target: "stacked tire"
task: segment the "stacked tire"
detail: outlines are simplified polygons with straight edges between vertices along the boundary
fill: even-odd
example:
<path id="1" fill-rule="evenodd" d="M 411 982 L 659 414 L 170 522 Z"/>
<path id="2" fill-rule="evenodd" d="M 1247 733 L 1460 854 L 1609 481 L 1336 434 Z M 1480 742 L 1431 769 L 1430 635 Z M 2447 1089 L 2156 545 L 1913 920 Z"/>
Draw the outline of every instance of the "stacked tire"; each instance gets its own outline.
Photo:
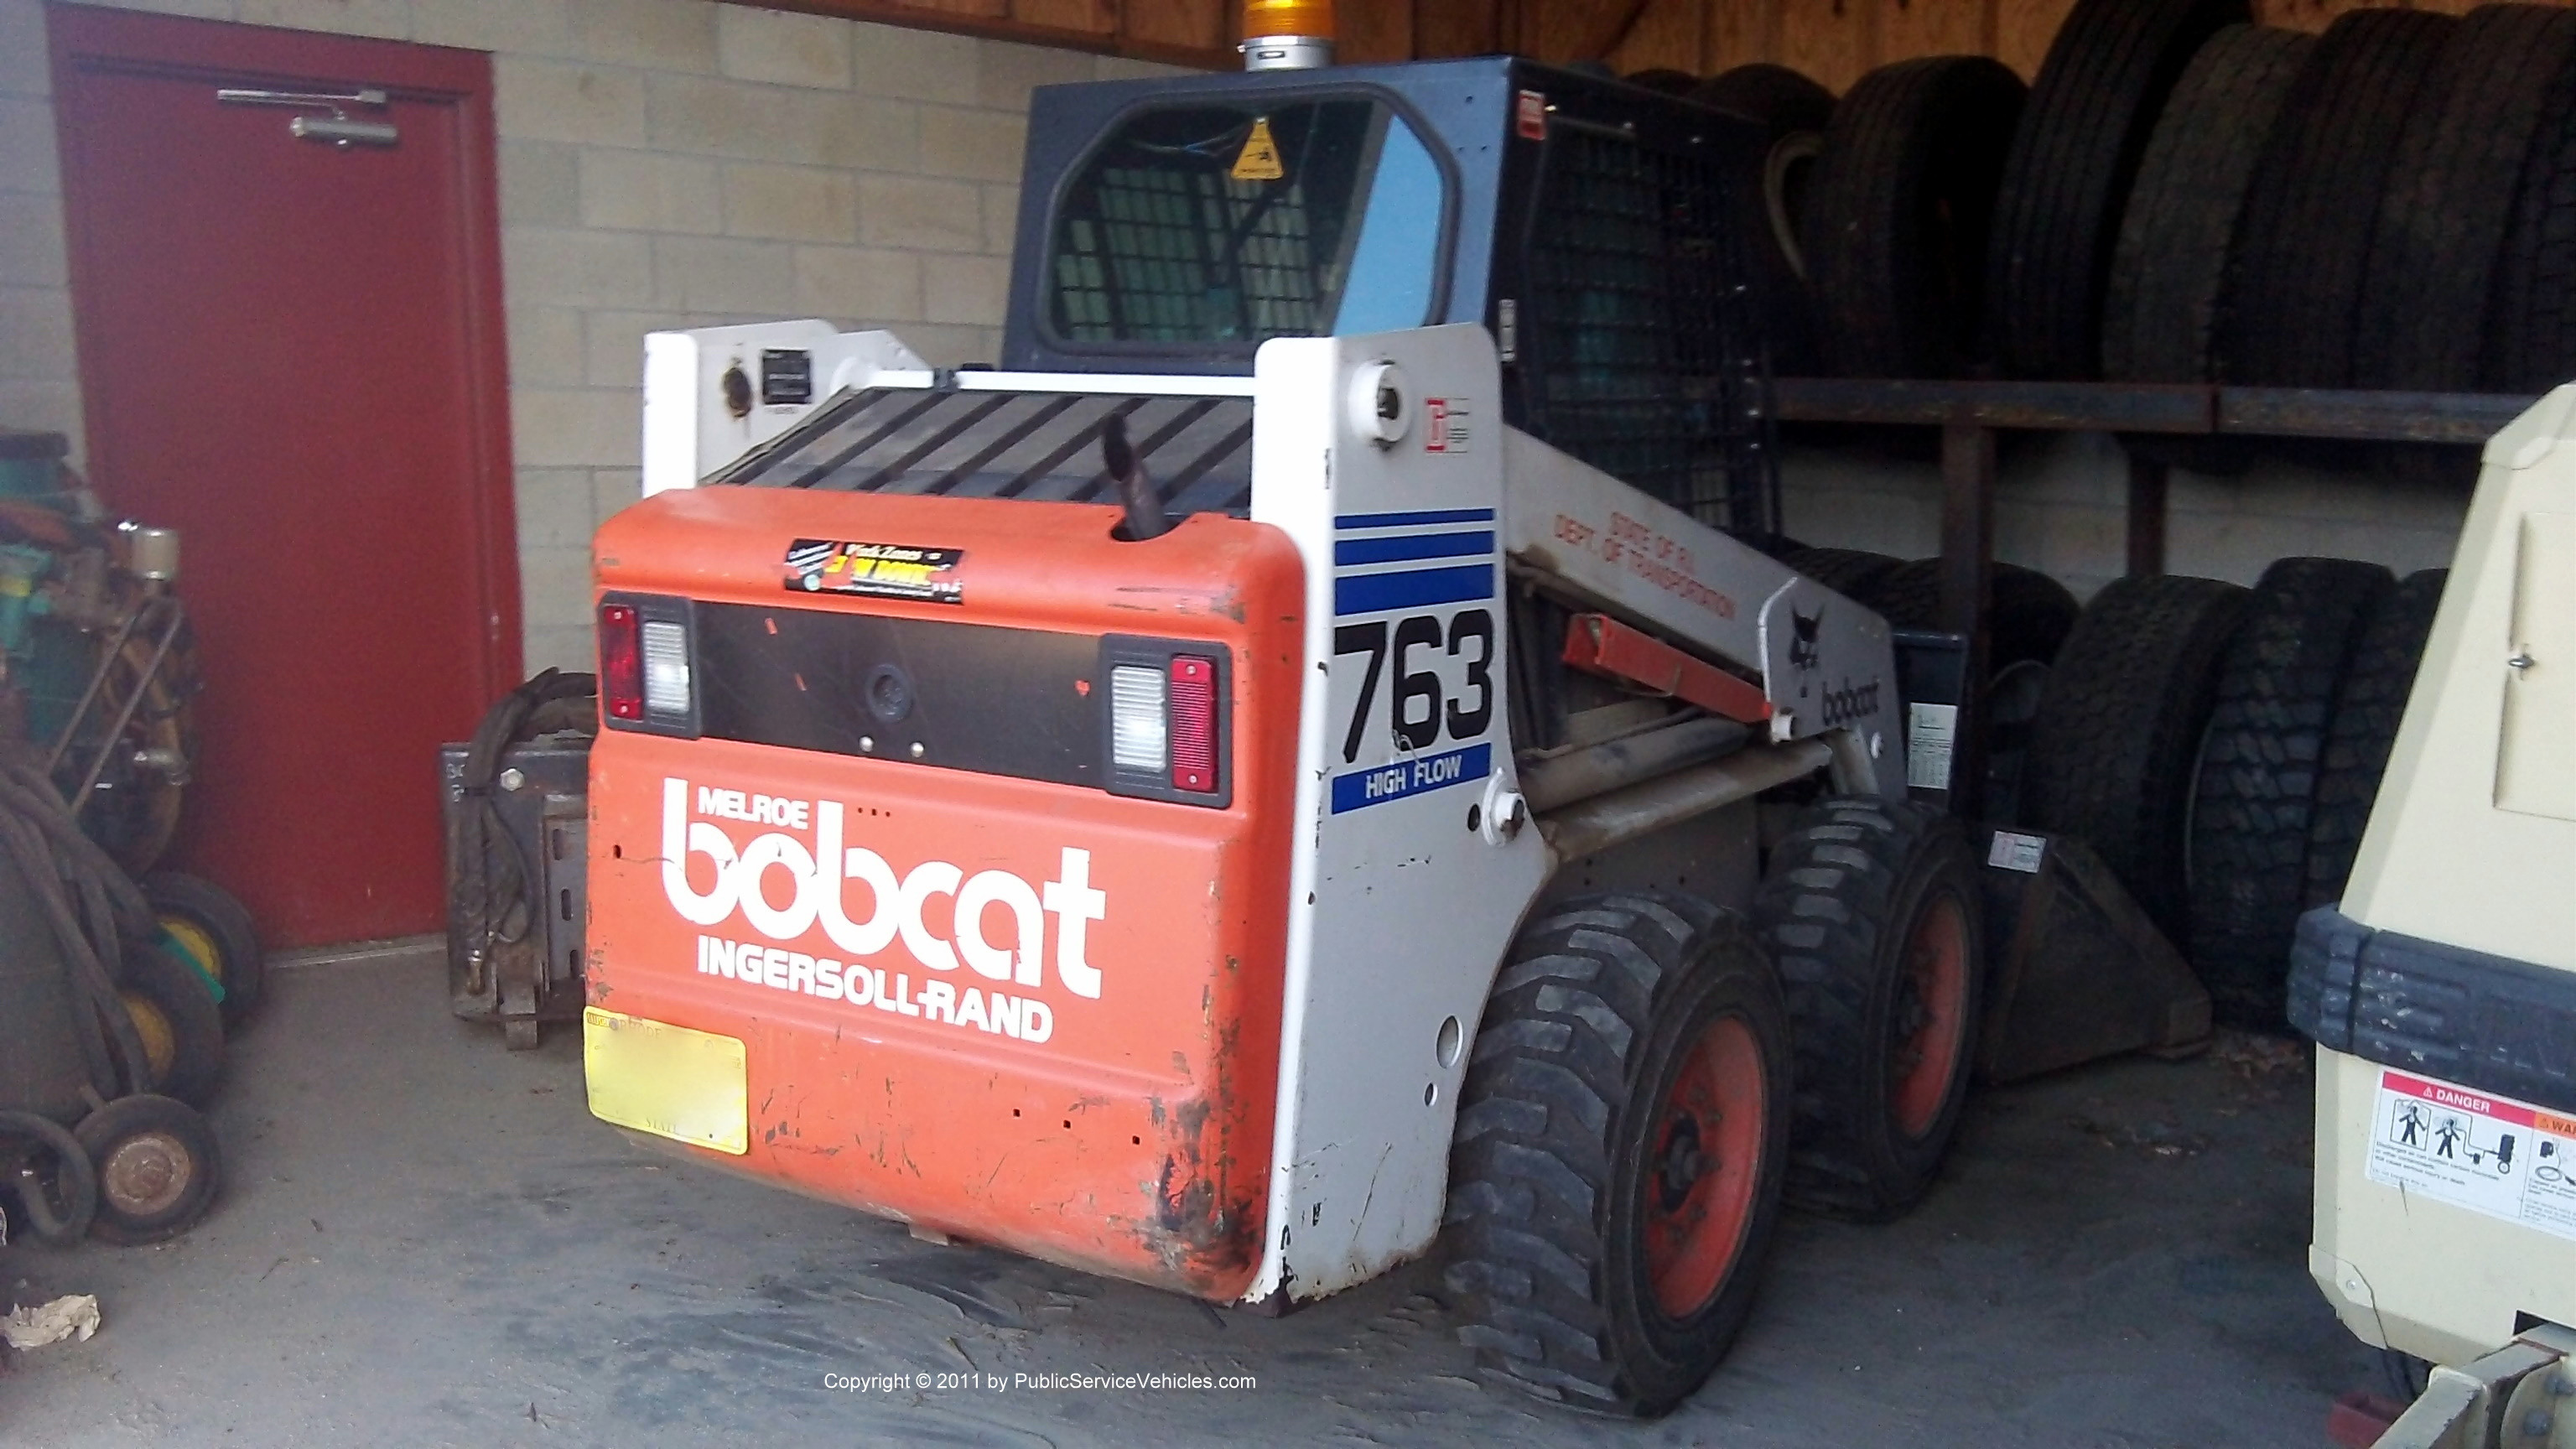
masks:
<path id="1" fill-rule="evenodd" d="M 2394 583 L 2385 567 L 2341 559 L 2293 558 L 2275 562 L 2260 580 L 2216 674 L 2213 703 L 2194 778 L 2185 860 L 2189 894 L 2187 953 L 2212 995 L 2215 1017 L 2233 1026 L 2279 1030 L 2288 949 L 2307 890 L 2307 857 L 2327 735 L 2364 618 Z"/>
<path id="2" fill-rule="evenodd" d="M 2225 27 L 2250 20 L 2246 0 L 2080 0 L 2064 21 L 2036 77 L 2030 101 L 2006 161 L 1986 263 L 1995 355 L 2012 375 L 2049 379 L 2093 377 L 2100 366 L 2101 311 L 2125 209 L 2156 123 L 2197 50 Z"/>
<path id="3" fill-rule="evenodd" d="M 1820 369 L 1814 305 L 1799 231 L 1815 169 L 1837 103 L 1831 92 L 1784 65 L 1753 64 L 1734 68 L 1682 92 L 1692 101 L 1754 121 L 1766 134 L 1761 174 L 1737 188 L 1735 225 L 1753 273 L 1749 280 L 1762 308 L 1766 340 L 1776 375 L 1807 375 Z"/>
<path id="4" fill-rule="evenodd" d="M 1816 362 L 1842 376 L 1973 376 L 2413 391 L 2536 393 L 2576 376 L 2576 10 L 2531 3 L 2487 4 L 2458 17 L 2419 9 L 2351 9 L 2316 36 L 2253 25 L 2245 0 L 2078 0 L 2027 92 L 1991 61 L 1959 56 L 1908 60 L 1867 74 L 1835 110 L 1807 186 L 1796 248 L 1812 298 Z M 2211 472 L 2241 471 L 2256 455 L 2242 440 L 2133 438 L 2130 443 L 2158 460 Z M 2375 450 L 2409 476 L 2461 480 L 2469 450 L 2412 444 Z M 2307 461 L 2357 462 L 2352 449 L 2289 448 Z"/>
<path id="5" fill-rule="evenodd" d="M 1822 359 L 1831 373 L 1860 377 L 1941 377 L 1966 375 L 1979 363 L 1986 320 L 1983 259 L 2007 146 L 2023 108 L 2026 88 L 2009 69 L 1986 57 L 1914 59 L 1874 70 L 1855 85 L 1836 111 L 1805 200 L 1801 246 L 1815 291 Z"/>
<path id="6" fill-rule="evenodd" d="M 2253 588 L 2182 576 L 2129 577 L 2106 587 L 2084 609 L 2054 663 L 2035 719 L 2024 782 L 2025 815 L 2033 826 L 2086 839 L 2204 979 L 2220 1023 L 2249 1030 L 2280 1031 L 2289 947 L 2301 911 L 2339 899 L 2377 793 L 2444 583 L 2441 570 L 2396 581 L 2379 565 L 2322 557 L 2276 561 Z"/>
<path id="7" fill-rule="evenodd" d="M 2102 371 L 2112 380 L 2154 383 L 2205 383 L 2217 381 L 2220 310 L 2233 246 L 2263 148 L 2290 88 L 2317 42 L 2306 34 L 2235 24 L 2211 37 L 2185 71 L 2148 143 L 2116 245 L 2102 317 Z M 2253 456 L 2242 439 L 2149 435 L 2124 438 L 2131 451 L 2164 463 L 2206 473 L 2242 472 Z"/>

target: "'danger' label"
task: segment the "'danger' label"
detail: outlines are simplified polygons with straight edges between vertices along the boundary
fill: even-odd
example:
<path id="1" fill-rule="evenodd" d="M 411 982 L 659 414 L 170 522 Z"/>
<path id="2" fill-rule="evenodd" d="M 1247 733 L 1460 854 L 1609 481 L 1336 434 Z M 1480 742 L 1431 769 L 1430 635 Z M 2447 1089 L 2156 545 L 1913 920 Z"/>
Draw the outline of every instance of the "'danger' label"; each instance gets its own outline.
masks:
<path id="1" fill-rule="evenodd" d="M 2576 1238 L 2576 1119 L 2531 1104 L 2383 1068 L 2375 1096 L 2372 1135 L 2365 1160 L 2365 1175 L 2372 1181 L 2567 1238 Z"/>

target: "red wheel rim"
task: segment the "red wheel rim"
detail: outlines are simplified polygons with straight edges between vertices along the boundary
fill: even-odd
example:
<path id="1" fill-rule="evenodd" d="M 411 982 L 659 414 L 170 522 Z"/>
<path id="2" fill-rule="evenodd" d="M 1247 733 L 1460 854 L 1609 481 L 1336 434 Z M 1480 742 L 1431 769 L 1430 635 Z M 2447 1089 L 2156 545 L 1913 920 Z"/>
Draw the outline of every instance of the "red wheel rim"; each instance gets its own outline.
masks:
<path id="1" fill-rule="evenodd" d="M 1965 1040 L 1969 942 L 1965 911 L 1957 896 L 1947 891 L 1933 898 L 1916 918 L 1906 943 L 1890 1068 L 1890 1097 L 1896 1125 L 1909 1138 L 1921 1138 L 1931 1131 L 1949 1096 Z"/>
<path id="2" fill-rule="evenodd" d="M 1712 1023 L 1693 1044 L 1659 1107 L 1648 1143 L 1647 1177 L 1642 1186 L 1646 1269 L 1657 1306 L 1668 1319 L 1685 1320 L 1713 1302 L 1739 1255 L 1753 1212 L 1767 1113 L 1763 1060 L 1759 1042 L 1742 1018 L 1729 1016 Z"/>

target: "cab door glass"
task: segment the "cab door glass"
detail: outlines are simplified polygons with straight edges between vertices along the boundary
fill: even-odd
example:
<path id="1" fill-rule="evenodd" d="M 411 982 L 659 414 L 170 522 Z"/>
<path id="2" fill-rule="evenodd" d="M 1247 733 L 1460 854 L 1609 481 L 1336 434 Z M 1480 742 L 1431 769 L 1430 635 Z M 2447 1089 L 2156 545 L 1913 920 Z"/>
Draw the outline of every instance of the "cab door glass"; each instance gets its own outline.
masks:
<path id="1" fill-rule="evenodd" d="M 1332 329 L 1336 336 L 1421 326 L 1431 307 L 1437 274 L 1443 199 L 1442 175 L 1430 152 L 1401 118 L 1389 118 L 1347 279 Z"/>
<path id="2" fill-rule="evenodd" d="M 1437 289 L 1447 179 L 1414 130 L 1382 102 L 1361 98 L 1285 100 L 1272 106 L 1203 102 L 1144 110 L 1119 124 L 1062 191 L 1049 233 L 1047 322 L 1061 343 L 1254 344 L 1278 336 L 1311 336 L 1416 326 L 1427 322 Z"/>

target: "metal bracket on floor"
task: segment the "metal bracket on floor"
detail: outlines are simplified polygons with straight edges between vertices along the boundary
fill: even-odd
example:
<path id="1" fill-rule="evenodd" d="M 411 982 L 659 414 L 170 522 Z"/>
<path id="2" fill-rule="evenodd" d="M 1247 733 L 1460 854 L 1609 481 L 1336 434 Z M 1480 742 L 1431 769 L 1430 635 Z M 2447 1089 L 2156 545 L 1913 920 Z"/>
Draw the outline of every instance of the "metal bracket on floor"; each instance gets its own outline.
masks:
<path id="1" fill-rule="evenodd" d="M 2210 997 L 2177 952 L 2096 855 L 2075 837 L 2001 829 L 1983 832 L 1986 935 L 1990 969 L 1978 1064 L 1980 1076 L 1990 1082 L 2013 1081 L 2108 1056 L 2134 1051 L 2183 1052 L 2206 1042 L 2211 1030 Z"/>

